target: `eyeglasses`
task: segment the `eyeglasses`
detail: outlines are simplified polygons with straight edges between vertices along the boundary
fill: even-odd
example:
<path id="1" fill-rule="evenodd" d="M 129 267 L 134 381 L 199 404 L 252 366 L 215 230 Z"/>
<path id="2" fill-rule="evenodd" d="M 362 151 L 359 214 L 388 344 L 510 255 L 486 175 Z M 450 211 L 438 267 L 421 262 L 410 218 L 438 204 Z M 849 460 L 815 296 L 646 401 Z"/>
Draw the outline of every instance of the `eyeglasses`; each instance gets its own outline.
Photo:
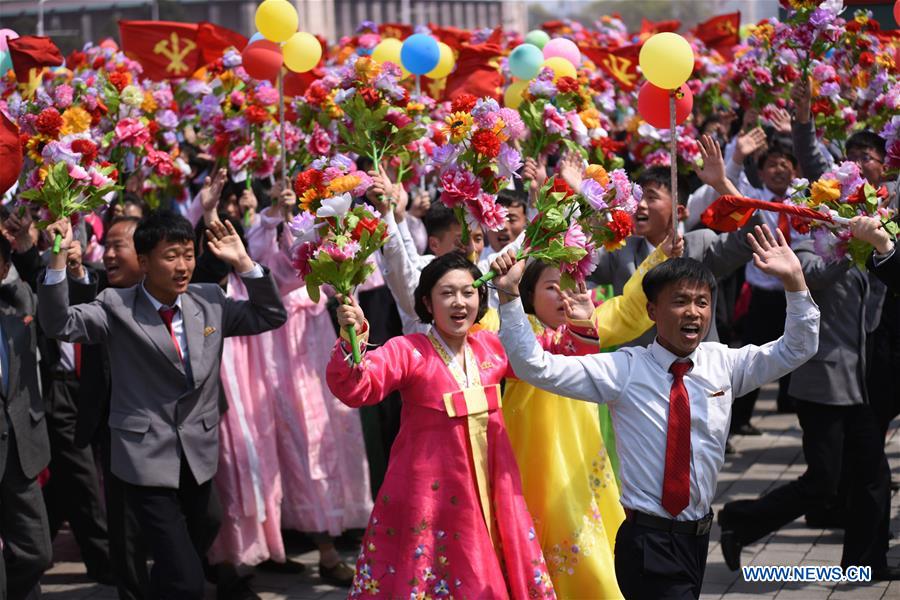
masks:
<path id="1" fill-rule="evenodd" d="M 861 155 L 848 155 L 848 160 L 856 163 L 862 166 L 871 162 L 876 162 L 880 164 L 885 162 L 872 155 L 868 154 L 863 154 Z"/>

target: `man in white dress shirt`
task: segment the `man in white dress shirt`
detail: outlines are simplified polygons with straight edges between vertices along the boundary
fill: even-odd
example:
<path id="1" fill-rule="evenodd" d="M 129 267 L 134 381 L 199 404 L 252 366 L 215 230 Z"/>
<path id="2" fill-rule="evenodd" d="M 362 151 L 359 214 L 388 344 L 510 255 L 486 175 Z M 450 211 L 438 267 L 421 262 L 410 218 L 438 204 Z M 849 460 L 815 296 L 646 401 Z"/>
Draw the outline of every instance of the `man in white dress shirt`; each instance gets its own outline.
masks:
<path id="1" fill-rule="evenodd" d="M 500 293 L 501 339 L 518 378 L 562 396 L 610 405 L 618 445 L 622 488 L 621 501 L 627 516 L 616 538 L 616 573 L 621 590 L 627 598 L 699 598 L 704 575 L 717 474 L 723 463 L 732 399 L 792 371 L 815 354 L 818 342 L 819 311 L 808 292 L 799 261 L 781 235 L 763 227 L 750 239 L 757 268 L 780 279 L 788 296 L 785 335 L 769 344 L 734 349 L 714 342 L 702 342 L 713 318 L 711 307 L 716 284 L 712 273 L 698 261 L 686 258 L 671 259 L 648 272 L 643 281 L 649 317 L 657 323 L 657 338 L 647 347 L 628 347 L 612 353 L 573 357 L 545 353 L 536 342 L 518 297 L 518 287 L 524 268 L 509 252 L 496 260 L 493 269 L 503 274 L 494 281 Z"/>

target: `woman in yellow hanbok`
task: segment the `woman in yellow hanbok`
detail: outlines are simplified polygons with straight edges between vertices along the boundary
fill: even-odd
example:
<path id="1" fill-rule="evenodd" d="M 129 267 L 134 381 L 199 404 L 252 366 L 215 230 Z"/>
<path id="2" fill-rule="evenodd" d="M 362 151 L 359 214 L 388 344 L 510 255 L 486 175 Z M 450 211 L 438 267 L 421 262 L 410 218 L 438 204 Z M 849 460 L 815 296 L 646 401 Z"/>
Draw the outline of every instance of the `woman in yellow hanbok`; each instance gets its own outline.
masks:
<path id="1" fill-rule="evenodd" d="M 595 599 L 622 598 L 615 576 L 614 547 L 617 530 L 624 518 L 615 477 L 604 445 L 596 405 L 557 396 L 516 379 L 509 379 L 502 399 L 504 420 L 521 473 L 523 491 L 557 596 L 561 599 L 590 598 Z M 653 325 L 646 313 L 646 299 L 641 288 L 643 274 L 666 259 L 664 247 L 672 248 L 668 240 L 643 262 L 625 286 L 623 295 L 599 304 L 586 321 L 567 321 L 565 305 L 591 303 L 588 294 L 560 293 L 559 270 L 538 262 L 528 265 L 520 287 L 523 304 L 537 336 L 565 336 L 573 342 L 566 345 L 572 354 L 596 352 L 602 347 L 621 344 L 639 336 Z"/>

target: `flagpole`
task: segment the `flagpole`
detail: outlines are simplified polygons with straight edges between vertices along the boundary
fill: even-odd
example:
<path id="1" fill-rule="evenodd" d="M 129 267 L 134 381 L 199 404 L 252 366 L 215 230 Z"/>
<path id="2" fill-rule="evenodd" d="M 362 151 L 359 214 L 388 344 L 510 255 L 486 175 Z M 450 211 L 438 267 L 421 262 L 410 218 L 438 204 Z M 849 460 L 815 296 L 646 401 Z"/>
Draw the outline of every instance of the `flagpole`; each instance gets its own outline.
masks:
<path id="1" fill-rule="evenodd" d="M 677 239 L 678 233 L 678 221 L 677 217 L 678 211 L 677 159 L 676 117 L 676 90 L 671 90 L 669 97 L 670 123 L 670 179 L 672 202 L 672 219 L 673 241 Z"/>
<path id="2" fill-rule="evenodd" d="M 425 157 L 423 152 L 424 148 L 420 145 L 420 160 L 422 160 L 422 172 L 421 170 L 419 185 L 420 189 L 424 189 L 425 185 Z M 421 103 L 421 75 L 416 74 L 416 89 L 417 101 Z"/>
<path id="3" fill-rule="evenodd" d="M 277 82 L 279 95 L 279 110 L 281 151 L 282 173 L 282 191 L 287 190 L 287 175 L 286 152 L 286 135 L 285 112 L 283 71 L 279 70 Z"/>

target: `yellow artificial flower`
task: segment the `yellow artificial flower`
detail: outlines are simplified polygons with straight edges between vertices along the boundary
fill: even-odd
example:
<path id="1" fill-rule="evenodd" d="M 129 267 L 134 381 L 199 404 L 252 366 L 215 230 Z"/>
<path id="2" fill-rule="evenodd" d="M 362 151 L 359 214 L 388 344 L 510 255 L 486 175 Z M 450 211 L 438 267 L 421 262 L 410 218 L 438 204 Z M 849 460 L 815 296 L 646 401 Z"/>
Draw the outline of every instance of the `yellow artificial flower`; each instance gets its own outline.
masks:
<path id="1" fill-rule="evenodd" d="M 895 66 L 895 60 L 891 53 L 884 52 L 877 54 L 876 59 L 876 63 L 883 68 L 887 70 L 893 70 Z"/>
<path id="2" fill-rule="evenodd" d="M 328 185 L 328 190 L 330 194 L 337 195 L 350 192 L 360 185 L 361 182 L 358 176 L 354 175 L 345 175 L 333 179 Z"/>
<path id="3" fill-rule="evenodd" d="M 62 115 L 63 125 L 61 129 L 61 136 L 85 132 L 89 130 L 92 121 L 92 117 L 86 110 L 79 106 L 70 106 Z"/>
<path id="4" fill-rule="evenodd" d="M 584 177 L 592 179 L 605 188 L 609 185 L 610 179 L 606 169 L 600 165 L 595 164 L 591 164 L 585 169 Z"/>
<path id="5" fill-rule="evenodd" d="M 145 91 L 143 101 L 141 105 L 141 110 L 146 113 L 155 113 L 158 107 L 158 105 L 151 92 L 149 91 Z"/>
<path id="6" fill-rule="evenodd" d="M 579 115 L 586 128 L 591 129 L 600 128 L 600 113 L 595 108 L 591 107 L 580 112 Z"/>
<path id="7" fill-rule="evenodd" d="M 322 106 L 323 109 L 330 118 L 334 119 L 338 119 L 342 117 L 344 113 L 342 109 L 334 102 L 334 99 L 339 90 L 335 87 L 323 101 Z"/>
<path id="8" fill-rule="evenodd" d="M 47 137 L 39 134 L 29 138 L 25 146 L 26 153 L 29 159 L 36 163 L 42 163 L 43 160 L 41 154 L 44 145 L 49 141 Z"/>
<path id="9" fill-rule="evenodd" d="M 473 126 L 473 118 L 469 113 L 461 112 L 456 112 L 446 117 L 445 120 L 446 125 L 443 129 L 444 133 L 449 137 L 452 143 L 458 143 L 466 139 Z"/>
<path id="10" fill-rule="evenodd" d="M 355 67 L 356 72 L 360 79 L 366 82 L 372 81 L 377 77 L 381 70 L 381 65 L 375 61 L 368 57 L 362 57 L 356 61 Z"/>
<path id="11" fill-rule="evenodd" d="M 820 179 L 812 184 L 811 189 L 811 205 L 816 206 L 824 202 L 832 202 L 838 200 L 841 195 L 840 183 L 836 180 L 828 179 Z"/>
<path id="12" fill-rule="evenodd" d="M 408 113 L 419 112 L 424 112 L 426 108 L 423 103 L 410 101 L 407 105 L 406 109 Z"/>
<path id="13" fill-rule="evenodd" d="M 309 212 L 312 212 L 311 208 L 312 208 L 313 203 L 319 198 L 315 189 L 310 188 L 305 191 L 302 196 L 298 199 L 298 203 L 301 210 Z"/>
<path id="14" fill-rule="evenodd" d="M 493 132 L 498 138 L 502 143 L 508 141 L 509 138 L 508 134 L 504 131 L 506 127 L 506 123 L 500 118 L 498 118 L 495 123 L 493 128 Z"/>
<path id="15" fill-rule="evenodd" d="M 221 81 L 225 89 L 231 89 L 235 79 L 235 73 L 231 70 L 226 70 L 218 75 L 219 80 Z"/>
<path id="16" fill-rule="evenodd" d="M 851 80 L 851 84 L 855 87 L 860 88 L 867 88 L 869 84 L 870 77 L 868 71 L 863 71 L 861 70 L 854 75 Z"/>

